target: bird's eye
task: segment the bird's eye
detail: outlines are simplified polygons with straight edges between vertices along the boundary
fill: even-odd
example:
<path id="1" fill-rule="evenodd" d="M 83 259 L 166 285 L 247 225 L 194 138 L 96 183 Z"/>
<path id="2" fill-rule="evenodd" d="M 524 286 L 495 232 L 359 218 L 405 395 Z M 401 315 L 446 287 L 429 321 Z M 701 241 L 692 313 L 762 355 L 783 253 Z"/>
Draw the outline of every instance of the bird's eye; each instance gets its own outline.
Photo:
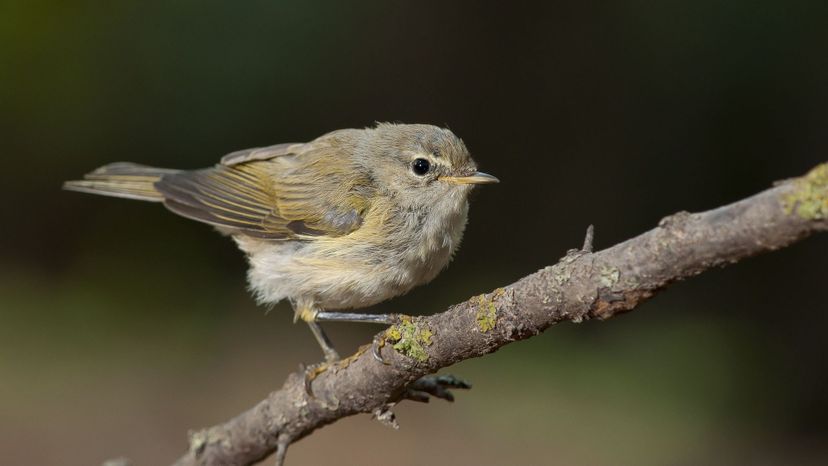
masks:
<path id="1" fill-rule="evenodd" d="M 430 170 L 430 164 L 428 160 L 422 158 L 418 158 L 413 161 L 412 165 L 412 169 L 415 174 L 421 176 L 425 175 Z"/>

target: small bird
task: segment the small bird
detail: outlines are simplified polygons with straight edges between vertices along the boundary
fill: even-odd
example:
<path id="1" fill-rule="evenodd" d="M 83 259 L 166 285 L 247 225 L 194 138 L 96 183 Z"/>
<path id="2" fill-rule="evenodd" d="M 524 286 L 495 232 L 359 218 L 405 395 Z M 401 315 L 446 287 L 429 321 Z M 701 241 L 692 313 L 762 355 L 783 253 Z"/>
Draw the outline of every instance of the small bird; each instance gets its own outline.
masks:
<path id="1" fill-rule="evenodd" d="M 363 308 L 406 293 L 414 287 L 429 282 L 449 263 L 461 240 L 467 221 L 468 195 L 473 185 L 499 182 L 494 176 L 479 172 L 462 140 L 449 130 L 430 125 L 382 123 L 373 128 L 336 130 L 307 143 L 289 143 L 238 151 L 225 155 L 215 167 L 191 171 L 159 168 L 124 162 L 108 164 L 86 175 L 83 180 L 66 182 L 63 187 L 68 190 L 161 203 L 169 210 L 184 217 L 212 225 L 220 232 L 230 236 L 247 256 L 249 263 L 248 283 L 259 304 L 273 304 L 286 299 L 293 305 L 295 317 L 308 323 L 329 364 L 340 358 L 319 324 L 322 320 L 394 324 L 400 316 L 355 313 L 340 311 Z"/>

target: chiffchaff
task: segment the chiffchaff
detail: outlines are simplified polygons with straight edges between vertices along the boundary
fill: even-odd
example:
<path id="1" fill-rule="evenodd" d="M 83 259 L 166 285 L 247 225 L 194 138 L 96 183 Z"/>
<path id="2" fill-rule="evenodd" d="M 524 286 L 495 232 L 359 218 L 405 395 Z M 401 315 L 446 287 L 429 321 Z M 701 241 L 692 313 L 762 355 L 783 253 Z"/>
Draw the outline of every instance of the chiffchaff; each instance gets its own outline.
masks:
<path id="1" fill-rule="evenodd" d="M 396 316 L 330 312 L 365 307 L 405 293 L 415 286 L 429 282 L 447 265 L 460 242 L 467 220 L 467 196 L 473 185 L 499 182 L 495 177 L 478 171 L 463 142 L 449 130 L 429 125 L 380 124 L 376 128 L 335 130 L 308 143 L 290 143 L 229 153 L 213 168 L 189 171 L 156 168 L 129 163 L 112 163 L 85 175 L 85 180 L 65 182 L 64 189 L 162 203 L 175 214 L 212 225 L 232 238 L 247 255 L 250 266 L 248 281 L 260 304 L 290 300 L 298 318 L 307 321 L 330 362 L 339 358 L 318 323 L 323 320 L 393 323 Z"/>

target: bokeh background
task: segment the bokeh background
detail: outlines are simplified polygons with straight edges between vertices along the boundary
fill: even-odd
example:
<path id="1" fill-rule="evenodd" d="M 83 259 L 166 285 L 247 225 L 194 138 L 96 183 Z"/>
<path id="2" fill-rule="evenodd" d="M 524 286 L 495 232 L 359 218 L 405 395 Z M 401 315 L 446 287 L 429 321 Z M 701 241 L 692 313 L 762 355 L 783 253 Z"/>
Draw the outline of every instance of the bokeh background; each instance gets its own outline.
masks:
<path id="1" fill-rule="evenodd" d="M 481 167 L 503 181 L 475 193 L 465 242 L 452 265 L 432 283 L 375 310 L 428 314 L 549 265 L 581 242 L 587 224 L 597 225 L 597 247 L 606 247 L 653 227 L 662 217 L 679 210 L 701 211 L 740 199 L 828 159 L 828 4 L 820 1 L 667 1 L 502 3 L 464 2 L 334 2 L 220 1 L 66 2 L 53 1 L 0 2 L 0 197 L 0 463 L 12 465 L 91 465 L 122 455 L 141 465 L 168 464 L 186 449 L 186 432 L 225 420 L 261 399 L 300 364 L 320 360 L 319 350 L 305 326 L 292 325 L 289 307 L 257 308 L 245 289 L 245 260 L 231 242 L 202 225 L 173 216 L 159 206 L 60 191 L 60 184 L 107 162 L 122 160 L 179 168 L 205 167 L 234 149 L 310 139 L 335 128 L 371 126 L 376 121 L 426 122 L 449 126 L 464 139 Z M 825 350 L 828 237 L 824 236 L 678 284 L 636 311 L 612 321 L 561 325 L 540 336 L 450 369 L 476 385 L 455 403 L 403 404 L 396 409 L 403 429 L 394 432 L 365 416 L 346 419 L 291 446 L 289 465 L 473 465 L 542 464 L 555 465 L 826 464 L 828 457 L 828 361 Z M 345 354 L 371 338 L 376 326 L 328 325 L 332 337 Z"/>

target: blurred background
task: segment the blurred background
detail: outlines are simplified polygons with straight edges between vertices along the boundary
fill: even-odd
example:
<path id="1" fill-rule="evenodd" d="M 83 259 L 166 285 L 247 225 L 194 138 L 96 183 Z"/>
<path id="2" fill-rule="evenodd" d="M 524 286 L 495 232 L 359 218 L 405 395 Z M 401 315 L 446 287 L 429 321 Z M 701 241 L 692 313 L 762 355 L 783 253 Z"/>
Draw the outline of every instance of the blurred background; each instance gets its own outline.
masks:
<path id="1" fill-rule="evenodd" d="M 157 205 L 62 192 L 59 185 L 107 162 L 122 160 L 175 168 L 207 167 L 232 150 L 289 141 L 305 141 L 337 128 L 370 126 L 376 121 L 426 122 L 450 127 L 464 139 L 481 168 L 503 181 L 475 193 L 465 242 L 452 265 L 431 284 L 373 309 L 377 312 L 433 313 L 553 263 L 570 248 L 580 246 L 586 226 L 594 222 L 600 249 L 645 231 L 672 212 L 705 210 L 740 199 L 828 159 L 828 3 L 765 1 L 631 1 L 602 5 L 574 1 L 490 6 L 472 2 L 221 2 L 217 1 L 67 2 L 53 1 L 0 2 L 0 146 L 3 164 L 0 242 L 0 457 L 5 465 L 92 465 L 122 455 L 141 465 L 169 464 L 187 448 L 187 431 L 219 423 L 256 403 L 302 363 L 319 361 L 321 354 L 305 325 L 292 325 L 290 306 L 257 307 L 245 289 L 245 260 L 232 243 L 203 225 L 174 216 Z M 823 236 L 678 284 L 632 313 L 611 321 L 559 325 L 545 334 L 449 369 L 475 384 L 454 403 L 402 404 L 396 411 L 403 429 L 393 432 L 364 415 L 343 420 L 291 446 L 289 465 L 476 465 L 537 464 L 561 465 L 826 464 L 828 455 L 828 360 L 825 349 L 828 236 Z M 380 329 L 364 325 L 327 325 L 341 353 L 347 354 Z"/>

